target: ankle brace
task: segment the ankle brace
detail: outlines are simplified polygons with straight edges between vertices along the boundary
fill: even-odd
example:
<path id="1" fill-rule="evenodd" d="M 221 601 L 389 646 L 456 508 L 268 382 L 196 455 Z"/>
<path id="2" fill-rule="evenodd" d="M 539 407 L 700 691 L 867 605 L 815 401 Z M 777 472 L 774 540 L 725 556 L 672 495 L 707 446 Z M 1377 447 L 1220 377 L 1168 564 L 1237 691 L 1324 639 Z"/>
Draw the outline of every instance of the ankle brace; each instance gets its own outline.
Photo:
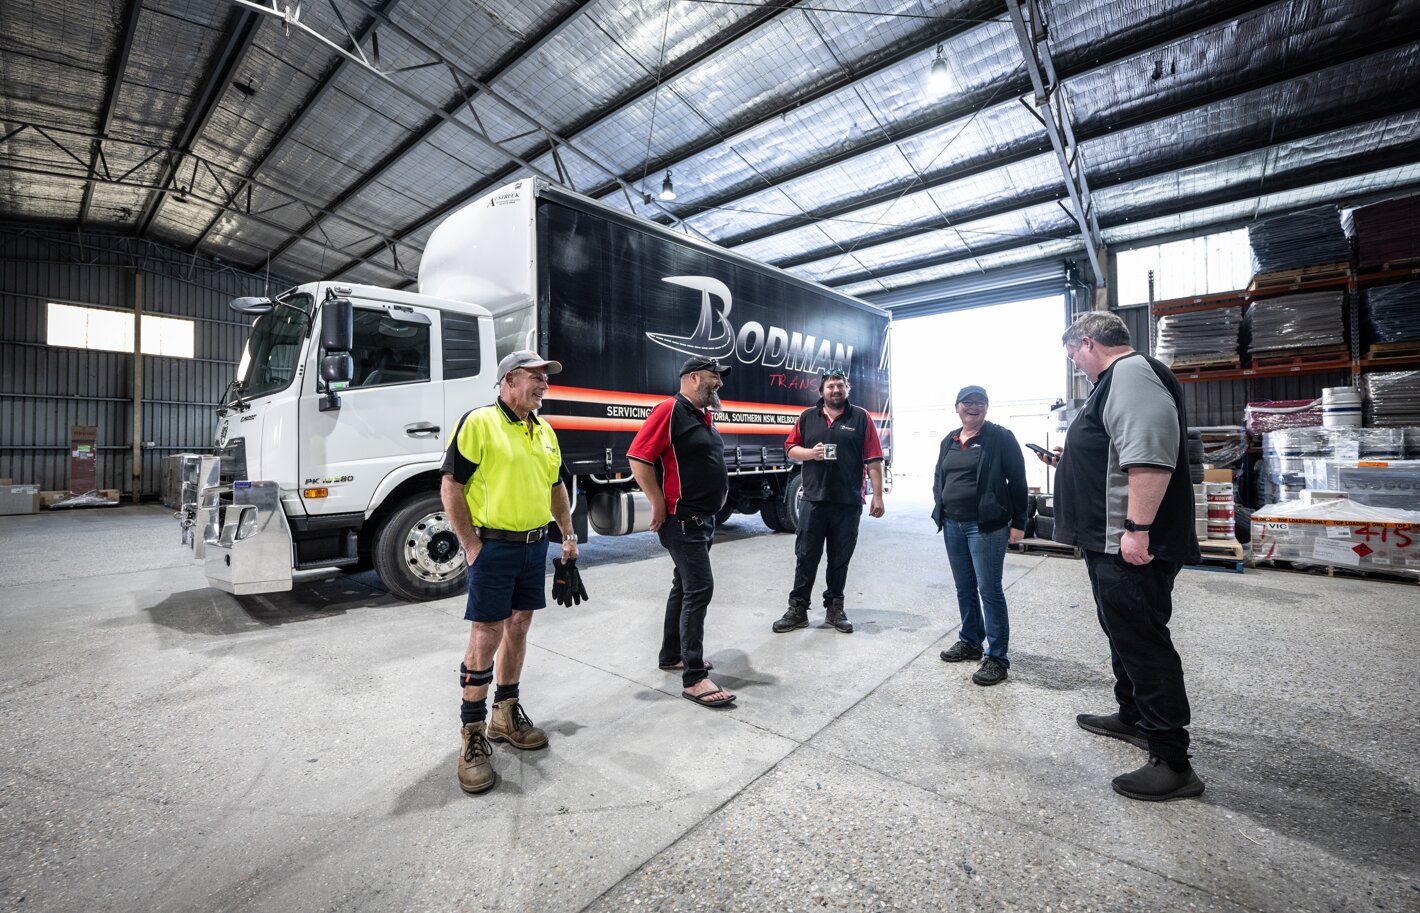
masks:
<path id="1" fill-rule="evenodd" d="M 485 686 L 491 683 L 493 678 L 493 667 L 483 670 L 471 670 L 461 663 L 460 668 L 460 687 L 470 687 Z"/>

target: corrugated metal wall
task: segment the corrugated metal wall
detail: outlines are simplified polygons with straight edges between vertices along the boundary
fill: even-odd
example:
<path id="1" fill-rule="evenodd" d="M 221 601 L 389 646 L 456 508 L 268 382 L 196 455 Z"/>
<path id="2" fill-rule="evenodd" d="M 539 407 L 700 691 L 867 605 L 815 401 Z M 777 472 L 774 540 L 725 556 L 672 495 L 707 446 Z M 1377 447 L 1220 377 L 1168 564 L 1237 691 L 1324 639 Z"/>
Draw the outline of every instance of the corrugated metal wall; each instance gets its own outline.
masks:
<path id="1" fill-rule="evenodd" d="M 1185 383 L 1184 388 L 1190 424 L 1196 426 L 1221 425 L 1239 425 L 1243 423 L 1245 405 L 1249 401 L 1314 399 L 1320 397 L 1323 388 L 1351 385 L 1350 371 L 1335 371 L 1317 374 L 1295 375 L 1238 380 Z M 1145 351 L 1150 337 L 1151 319 L 1146 306 L 1119 309 L 1115 310 L 1128 326 L 1137 349 Z"/>
<path id="2" fill-rule="evenodd" d="M 214 405 L 233 373 L 250 323 L 226 308 L 231 297 L 266 293 L 265 277 L 234 271 L 178 251 L 134 239 L 0 226 L 0 476 L 54 490 L 69 488 L 68 447 L 71 424 L 98 425 L 98 485 L 131 494 L 133 355 L 46 345 L 47 303 L 52 302 L 132 311 L 137 275 L 141 273 L 144 313 L 188 319 L 196 322 L 194 359 L 143 355 L 143 440 L 154 442 L 143 451 L 141 494 L 148 498 L 158 493 L 160 460 L 169 453 L 210 448 Z M 291 283 L 273 278 L 270 290 L 280 290 Z"/>

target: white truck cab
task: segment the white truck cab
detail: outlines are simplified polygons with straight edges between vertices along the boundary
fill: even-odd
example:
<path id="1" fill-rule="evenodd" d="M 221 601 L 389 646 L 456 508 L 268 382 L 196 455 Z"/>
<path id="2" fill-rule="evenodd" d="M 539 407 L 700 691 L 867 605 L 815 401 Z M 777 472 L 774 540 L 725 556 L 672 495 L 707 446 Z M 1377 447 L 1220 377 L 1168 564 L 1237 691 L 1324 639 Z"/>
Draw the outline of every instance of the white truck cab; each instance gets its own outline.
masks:
<path id="1" fill-rule="evenodd" d="M 256 317 L 236 375 L 219 408 L 213 456 L 181 455 L 183 539 L 205 560 L 211 584 L 235 594 L 289 590 L 294 569 L 373 565 L 391 590 L 410 600 L 442 595 L 449 580 L 462 580 L 462 553 L 439 504 L 438 488 L 444 445 L 462 414 L 495 398 L 496 359 L 492 315 L 478 305 L 379 288 L 323 282 L 299 286 L 272 298 L 237 298 L 232 308 Z"/>

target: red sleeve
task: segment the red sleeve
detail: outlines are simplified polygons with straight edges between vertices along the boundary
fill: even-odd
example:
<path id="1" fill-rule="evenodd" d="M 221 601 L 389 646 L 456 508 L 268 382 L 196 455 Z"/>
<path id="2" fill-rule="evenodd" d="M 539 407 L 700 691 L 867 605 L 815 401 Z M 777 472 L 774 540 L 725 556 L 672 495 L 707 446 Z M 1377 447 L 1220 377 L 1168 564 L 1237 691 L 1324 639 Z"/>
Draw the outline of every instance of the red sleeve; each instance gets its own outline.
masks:
<path id="1" fill-rule="evenodd" d="M 655 465 L 670 442 L 669 425 L 676 400 L 672 399 L 662 402 L 654 407 L 628 449 L 627 457 Z"/>
<path id="2" fill-rule="evenodd" d="M 786 453 L 791 447 L 798 446 L 803 446 L 803 441 L 800 429 L 801 416 L 795 423 L 790 433 L 787 438 L 784 446 Z"/>
<path id="3" fill-rule="evenodd" d="M 871 415 L 865 411 L 865 421 L 864 463 L 883 459 L 884 455 L 881 448 L 880 438 L 876 424 Z"/>

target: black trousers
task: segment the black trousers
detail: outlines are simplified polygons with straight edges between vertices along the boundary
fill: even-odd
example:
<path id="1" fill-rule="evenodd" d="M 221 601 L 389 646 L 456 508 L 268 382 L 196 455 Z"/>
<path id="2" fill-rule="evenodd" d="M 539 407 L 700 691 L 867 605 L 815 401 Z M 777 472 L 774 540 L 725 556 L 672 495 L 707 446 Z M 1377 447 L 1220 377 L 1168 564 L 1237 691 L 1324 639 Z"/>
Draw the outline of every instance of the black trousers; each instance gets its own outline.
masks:
<path id="1" fill-rule="evenodd" d="M 800 506 L 795 546 L 796 564 L 794 584 L 790 594 L 790 603 L 807 607 L 826 543 L 828 556 L 823 597 L 826 606 L 831 600 L 843 601 L 848 568 L 855 550 L 863 505 L 802 500 Z"/>
<path id="2" fill-rule="evenodd" d="M 1182 565 L 1156 558 L 1147 565 L 1131 565 L 1119 555 L 1085 551 L 1085 558 L 1097 607 L 1098 619 L 1109 641 L 1120 721 L 1135 725 L 1148 738 L 1151 754 L 1167 762 L 1180 763 L 1188 760 L 1190 710 L 1179 656 L 1171 641 L 1168 625 L 1172 610 L 1172 587 Z"/>
<path id="3" fill-rule="evenodd" d="M 667 600 L 659 665 L 668 666 L 684 661 L 683 685 L 687 688 L 708 676 L 703 653 L 704 622 L 714 589 L 713 574 L 709 558 L 715 526 L 714 516 L 682 518 L 669 517 L 658 531 L 660 542 L 669 552 L 674 565 L 672 586 Z"/>

